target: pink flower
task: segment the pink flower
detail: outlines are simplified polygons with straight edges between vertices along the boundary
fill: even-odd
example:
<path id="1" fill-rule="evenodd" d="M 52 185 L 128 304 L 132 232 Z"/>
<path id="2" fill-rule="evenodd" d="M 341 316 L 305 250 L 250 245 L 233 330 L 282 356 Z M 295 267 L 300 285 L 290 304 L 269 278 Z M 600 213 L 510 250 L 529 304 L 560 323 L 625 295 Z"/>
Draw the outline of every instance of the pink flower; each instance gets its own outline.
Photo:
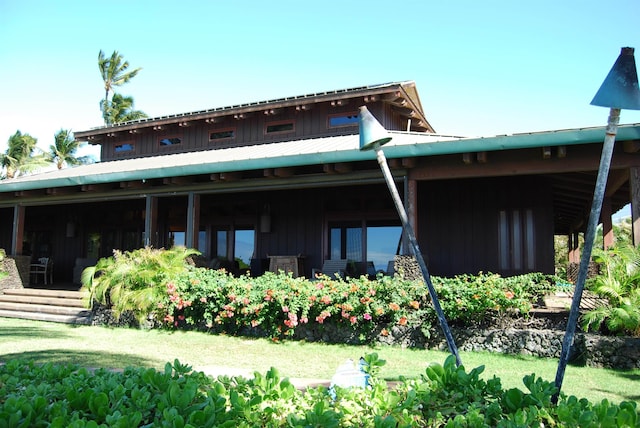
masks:
<path id="1" fill-rule="evenodd" d="M 200 300 L 200 302 L 205 303 L 207 302 L 207 298 L 206 297 L 202 297 L 198 300 Z"/>
<path id="2" fill-rule="evenodd" d="M 356 324 L 357 322 L 357 317 L 355 316 L 351 316 L 349 319 L 351 323 L 352 324 Z"/>
<path id="3" fill-rule="evenodd" d="M 369 313 L 365 313 L 363 316 L 364 319 L 368 321 L 369 321 L 373 318 L 372 317 Z"/>
<path id="4" fill-rule="evenodd" d="M 289 312 L 289 310 L 288 306 L 283 306 L 282 309 L 283 312 L 285 313 Z"/>

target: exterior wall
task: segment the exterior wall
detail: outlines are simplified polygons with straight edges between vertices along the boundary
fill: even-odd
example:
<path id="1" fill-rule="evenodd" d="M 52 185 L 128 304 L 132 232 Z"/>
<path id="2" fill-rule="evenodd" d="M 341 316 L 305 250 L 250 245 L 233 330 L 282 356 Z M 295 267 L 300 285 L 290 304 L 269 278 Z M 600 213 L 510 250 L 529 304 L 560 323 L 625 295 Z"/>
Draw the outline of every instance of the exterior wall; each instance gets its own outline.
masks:
<path id="1" fill-rule="evenodd" d="M 530 177 L 462 179 L 418 182 L 418 239 L 431 273 L 440 276 L 452 276 L 459 273 L 495 272 L 504 275 L 512 275 L 532 271 L 550 273 L 554 272 L 553 231 L 553 215 L 551 189 L 543 177 Z M 519 269 L 501 267 L 500 256 L 499 221 L 501 211 L 507 212 L 508 219 L 515 210 L 521 213 L 528 209 L 532 211 L 535 233 L 533 269 L 523 266 Z"/>
<path id="2" fill-rule="evenodd" d="M 354 134 L 358 133 L 358 125 L 330 127 L 328 122 L 331 115 L 350 114 L 357 115 L 359 106 L 365 103 L 351 100 L 344 105 L 332 106 L 328 103 L 319 103 L 310 105 L 308 110 L 297 110 L 293 107 L 276 109 L 273 114 L 265 114 L 261 111 L 249 113 L 245 118 L 237 119 L 231 115 L 215 118 L 214 123 L 208 123 L 203 120 L 188 122 L 188 126 L 165 125 L 159 130 L 145 128 L 134 133 L 122 132 L 113 137 L 109 137 L 102 142 L 101 157 L 102 161 L 134 157 L 152 156 L 172 153 L 260 144 L 300 139 L 315 136 Z M 387 104 L 376 102 L 367 106 L 375 116 L 379 117 L 386 128 L 392 130 L 405 130 L 408 122 Z M 266 134 L 265 129 L 268 124 L 283 122 L 294 121 L 294 130 L 289 132 Z M 209 136 L 211 132 L 234 129 L 235 138 L 210 141 Z M 161 138 L 179 138 L 183 141 L 179 144 L 163 147 L 158 143 Z M 134 144 L 134 151 L 115 153 L 115 145 Z"/>

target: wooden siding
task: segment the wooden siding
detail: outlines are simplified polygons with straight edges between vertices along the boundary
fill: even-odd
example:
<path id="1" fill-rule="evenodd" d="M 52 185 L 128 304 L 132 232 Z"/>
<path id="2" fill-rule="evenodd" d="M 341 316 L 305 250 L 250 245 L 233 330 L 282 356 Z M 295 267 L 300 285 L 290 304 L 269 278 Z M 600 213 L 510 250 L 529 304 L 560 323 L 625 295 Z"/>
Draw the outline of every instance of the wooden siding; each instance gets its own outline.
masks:
<path id="1" fill-rule="evenodd" d="M 334 114 L 357 114 L 359 106 L 365 104 L 360 100 L 352 100 L 344 105 L 333 106 L 329 103 L 320 103 L 312 105 L 308 110 L 297 110 L 293 107 L 276 109 L 273 114 L 266 114 L 262 111 L 249 112 L 242 118 L 227 116 L 216 118 L 214 123 L 209 123 L 204 120 L 185 122 L 181 124 L 163 125 L 161 129 L 155 130 L 151 127 L 137 130 L 133 132 L 120 132 L 112 137 L 108 137 L 102 142 L 101 155 L 102 161 L 106 161 L 126 158 L 152 156 L 174 153 L 251 145 L 293 140 L 323 136 L 353 134 L 358 132 L 358 125 L 330 127 L 327 119 Z M 407 121 L 388 104 L 379 102 L 368 105 L 369 109 L 378 117 L 388 130 L 406 130 Z M 275 133 L 271 135 L 265 133 L 266 124 L 293 121 L 295 129 L 291 132 Z M 235 129 L 235 138 L 218 141 L 209 141 L 209 133 L 224 129 Z M 175 137 L 182 139 L 180 144 L 162 147 L 159 143 L 159 139 Z M 115 146 L 124 143 L 134 144 L 135 150 L 128 152 L 115 153 Z"/>
<path id="2" fill-rule="evenodd" d="M 500 264 L 498 222 L 500 210 L 510 211 L 531 209 L 535 223 L 535 271 L 553 273 L 554 265 L 553 238 L 553 214 L 550 185 L 544 177 L 513 177 L 509 180 L 490 178 L 418 182 L 418 204 L 419 242 L 429 266 L 430 271 L 433 275 L 450 276 L 461 273 L 493 272 L 508 275 L 523 273 L 526 269 L 519 270 L 501 269 Z"/>

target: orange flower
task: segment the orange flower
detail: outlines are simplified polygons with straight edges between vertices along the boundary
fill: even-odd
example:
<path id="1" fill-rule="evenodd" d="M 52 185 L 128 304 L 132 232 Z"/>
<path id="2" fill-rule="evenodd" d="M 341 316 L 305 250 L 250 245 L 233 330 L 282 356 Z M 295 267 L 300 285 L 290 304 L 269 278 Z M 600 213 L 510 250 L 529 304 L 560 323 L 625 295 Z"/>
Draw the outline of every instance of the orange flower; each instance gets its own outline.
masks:
<path id="1" fill-rule="evenodd" d="M 387 336 L 389 335 L 389 331 L 388 330 L 383 328 L 381 331 L 381 335 L 383 336 Z"/>
<path id="2" fill-rule="evenodd" d="M 515 297 L 514 293 L 510 291 L 507 291 L 504 293 L 506 298 L 510 300 L 514 298 Z"/>
<path id="3" fill-rule="evenodd" d="M 414 300 L 409 303 L 410 307 L 412 307 L 414 309 L 419 309 L 420 305 L 420 303 L 419 302 Z"/>
<path id="4" fill-rule="evenodd" d="M 404 316 L 400 318 L 398 322 L 399 325 L 403 326 L 407 324 L 407 318 Z"/>
<path id="5" fill-rule="evenodd" d="M 392 311 L 397 311 L 401 308 L 400 307 L 397 303 L 391 303 L 390 302 L 389 307 Z"/>

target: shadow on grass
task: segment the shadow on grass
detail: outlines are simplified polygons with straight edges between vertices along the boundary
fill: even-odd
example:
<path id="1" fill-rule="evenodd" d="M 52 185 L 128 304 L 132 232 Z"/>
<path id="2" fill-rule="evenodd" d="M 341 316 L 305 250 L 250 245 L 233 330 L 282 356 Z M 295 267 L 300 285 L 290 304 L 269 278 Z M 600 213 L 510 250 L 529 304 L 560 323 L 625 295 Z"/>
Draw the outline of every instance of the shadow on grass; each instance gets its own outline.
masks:
<path id="1" fill-rule="evenodd" d="M 36 337 L 41 339 L 45 334 L 47 339 L 58 339 L 71 336 L 62 330 L 58 329 L 47 329 L 45 333 L 41 327 L 17 326 L 10 326 L 8 327 L 3 327 L 0 331 L 0 338 L 18 340 L 32 338 Z"/>
<path id="2" fill-rule="evenodd" d="M 65 349 L 50 349 L 34 351 L 6 354 L 0 354 L 0 361 L 5 362 L 9 360 L 18 359 L 32 361 L 39 364 L 49 363 L 60 364 L 74 364 L 88 368 L 123 369 L 130 366 L 135 367 L 163 367 L 166 362 L 165 360 L 144 358 L 134 355 L 123 353 L 89 352 L 81 351 L 73 351 Z"/>

